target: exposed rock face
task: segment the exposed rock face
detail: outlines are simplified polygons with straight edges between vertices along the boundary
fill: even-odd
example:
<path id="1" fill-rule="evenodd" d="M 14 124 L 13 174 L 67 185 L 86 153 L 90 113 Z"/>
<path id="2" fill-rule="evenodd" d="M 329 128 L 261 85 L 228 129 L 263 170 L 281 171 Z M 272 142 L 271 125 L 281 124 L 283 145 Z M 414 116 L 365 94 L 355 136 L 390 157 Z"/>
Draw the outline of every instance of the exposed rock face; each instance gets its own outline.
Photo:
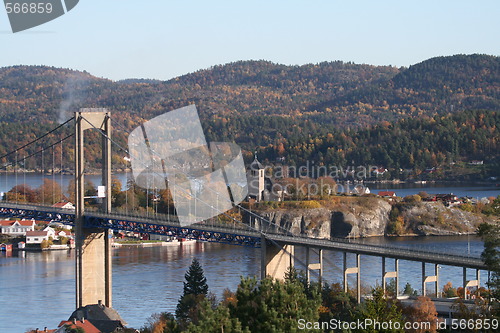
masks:
<path id="1" fill-rule="evenodd" d="M 384 235 L 391 209 L 391 205 L 384 200 L 380 199 L 375 201 L 375 199 L 370 199 L 367 206 L 363 206 L 360 201 L 346 207 L 341 207 L 340 210 L 332 211 L 331 226 L 331 235 L 335 237 L 360 237 L 379 236 Z"/>
<path id="2" fill-rule="evenodd" d="M 333 204 L 329 208 L 293 209 L 270 209 L 253 211 L 264 218 L 264 221 L 246 216 L 245 220 L 257 229 L 269 232 L 289 231 L 296 235 L 304 235 L 317 238 L 344 237 L 358 237 L 385 236 L 392 207 L 387 201 L 381 198 L 365 197 L 352 197 Z M 404 219 L 404 235 L 455 235 L 475 232 L 479 224 L 489 219 L 483 216 L 463 211 L 458 208 L 449 208 L 438 202 L 421 202 L 409 207 L 402 212 Z"/>
<path id="3" fill-rule="evenodd" d="M 252 225 L 257 229 L 269 232 L 289 231 L 296 235 L 301 235 L 319 238 L 330 238 L 330 227 L 331 213 L 328 209 L 322 208 L 317 208 L 313 209 L 289 209 L 291 210 L 278 209 L 270 211 L 259 212 L 257 213 L 272 224 L 252 218 Z"/>
<path id="4" fill-rule="evenodd" d="M 253 226 L 262 230 L 272 232 L 279 230 L 287 230 L 297 235 L 305 235 L 318 238 L 343 237 L 363 237 L 384 235 L 391 207 L 389 203 L 382 199 L 372 198 L 357 198 L 367 200 L 354 200 L 347 204 L 339 204 L 331 209 L 324 208 L 304 209 L 278 209 L 258 212 L 258 214 L 271 223 L 261 222 L 255 219 L 251 219 Z"/>
<path id="5" fill-rule="evenodd" d="M 448 208 L 444 206 L 441 202 L 422 202 L 404 211 L 403 214 L 408 232 L 412 232 L 421 235 L 456 235 L 470 233 L 474 233 L 480 224 L 489 220 L 484 216 L 464 211 L 456 207 Z"/>

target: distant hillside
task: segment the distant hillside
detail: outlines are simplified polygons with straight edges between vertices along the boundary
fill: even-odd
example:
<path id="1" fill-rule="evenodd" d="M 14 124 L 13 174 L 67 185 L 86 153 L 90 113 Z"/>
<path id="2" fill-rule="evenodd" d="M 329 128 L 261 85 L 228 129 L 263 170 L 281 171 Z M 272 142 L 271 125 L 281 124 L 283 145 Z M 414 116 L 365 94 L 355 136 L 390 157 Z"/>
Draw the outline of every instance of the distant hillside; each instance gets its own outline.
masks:
<path id="1" fill-rule="evenodd" d="M 357 114 L 363 121 L 361 123 L 373 123 L 373 120 L 388 120 L 410 116 L 432 115 L 438 113 L 454 112 L 459 110 L 478 109 L 500 110 L 500 57 L 481 55 L 456 55 L 454 56 L 432 58 L 403 70 L 387 81 L 380 81 L 364 87 L 358 87 L 337 98 L 316 105 L 312 108 L 322 111 L 331 110 L 340 116 Z"/>
<path id="2" fill-rule="evenodd" d="M 86 72 L 43 66 L 19 66 L 0 68 L 0 154 L 33 138 L 60 121 L 70 118 L 72 112 L 82 107 L 106 107 L 113 111 L 117 140 L 125 144 L 125 134 L 122 129 L 129 130 L 143 121 L 172 109 L 194 103 L 198 108 L 209 140 L 234 140 L 249 152 L 259 149 L 268 157 L 285 156 L 295 163 L 300 163 L 306 158 L 325 158 L 326 154 L 318 144 L 306 142 L 342 132 L 347 137 L 379 124 L 388 128 L 389 124 L 405 118 L 429 120 L 436 115 L 459 114 L 469 110 L 482 110 L 490 119 L 498 119 L 486 111 L 498 112 L 500 108 L 500 57 L 484 55 L 457 55 L 433 58 L 406 68 L 364 65 L 336 61 L 298 66 L 286 66 L 264 61 L 242 61 L 216 66 L 167 81 L 132 79 L 115 82 L 93 76 Z M 349 144 L 350 149 L 355 151 L 365 150 L 359 157 L 354 156 L 343 147 L 335 146 L 336 154 L 331 148 L 329 154 L 349 163 L 349 159 L 379 163 L 395 161 L 395 157 L 365 152 L 368 146 L 356 147 Z M 456 146 L 454 152 L 444 153 L 449 158 L 466 159 L 470 157 L 480 158 L 488 151 L 479 149 L 461 156 L 465 149 Z M 398 166 L 418 165 L 424 167 L 425 162 L 415 161 L 408 163 L 396 158 Z M 386 133 L 384 140 L 391 140 L 391 133 Z"/>
<path id="3" fill-rule="evenodd" d="M 75 110 L 80 107 L 102 106 L 117 111 L 125 111 L 134 118 L 148 118 L 170 109 L 192 103 L 196 103 L 202 115 L 224 117 L 236 115 L 279 115 L 306 118 L 341 126 L 347 125 L 364 126 L 383 121 L 418 115 L 432 115 L 436 113 L 474 108 L 487 109 L 498 109 L 500 92 L 500 58 L 486 55 L 457 55 L 457 56 L 433 58 L 405 69 L 383 66 L 360 65 L 338 61 L 298 66 L 286 66 L 264 61 L 243 61 L 211 67 L 164 82 L 154 80 L 132 79 L 115 82 L 93 76 L 88 73 L 43 66 L 19 66 L 0 68 L 0 121 L 56 121 L 60 111 Z"/>

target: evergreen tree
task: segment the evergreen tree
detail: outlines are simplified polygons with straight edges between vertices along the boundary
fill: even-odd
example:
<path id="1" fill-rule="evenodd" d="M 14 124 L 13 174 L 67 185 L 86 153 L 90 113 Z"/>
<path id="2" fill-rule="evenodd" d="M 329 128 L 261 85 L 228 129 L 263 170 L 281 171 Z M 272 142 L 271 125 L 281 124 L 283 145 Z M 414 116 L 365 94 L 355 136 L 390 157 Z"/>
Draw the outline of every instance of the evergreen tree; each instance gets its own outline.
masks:
<path id="1" fill-rule="evenodd" d="M 185 275 L 185 280 L 184 284 L 183 295 L 189 295 L 187 294 L 198 295 L 207 295 L 208 291 L 208 287 L 206 278 L 205 278 L 203 269 L 201 265 L 198 260 L 194 258 L 190 267 L 188 271 Z"/>
<path id="2" fill-rule="evenodd" d="M 228 333 L 250 333 L 251 331 L 247 328 L 243 329 L 241 323 L 237 318 L 231 317 L 229 309 L 227 306 L 221 303 L 214 310 L 208 300 L 204 300 L 200 306 L 200 314 L 198 322 L 195 326 L 192 322 L 186 331 L 192 333 L 217 333 L 221 332 Z"/>
<path id="3" fill-rule="evenodd" d="M 236 293 L 236 305 L 229 304 L 231 318 L 238 318 L 243 328 L 248 328 L 253 332 L 271 332 L 280 333 L 299 332 L 298 323 L 299 319 L 303 319 L 306 322 L 318 322 L 319 318 L 318 310 L 321 304 L 321 299 L 319 294 L 314 295 L 312 299 L 307 297 L 303 285 L 297 281 L 288 281 L 284 283 L 267 278 L 259 282 L 254 278 L 242 278 Z M 307 332 L 319 332 L 322 330 L 313 330 Z"/>
<path id="4" fill-rule="evenodd" d="M 208 285 L 203 270 L 199 261 L 195 258 L 189 268 L 185 275 L 185 281 L 184 283 L 183 294 L 179 300 L 176 310 L 176 316 L 179 321 L 182 328 L 186 328 L 190 322 L 197 322 L 200 310 L 200 305 L 205 299 L 208 292 Z"/>
<path id="5" fill-rule="evenodd" d="M 402 311 L 398 307 L 396 303 L 393 299 L 387 299 L 384 294 L 382 287 L 376 287 L 372 293 L 372 299 L 367 299 L 364 303 L 359 306 L 357 316 L 361 320 L 370 319 L 374 322 L 382 323 L 383 322 L 393 322 L 391 323 L 399 322 L 401 329 L 396 329 L 395 325 L 388 329 L 383 329 L 382 327 L 368 326 L 361 330 L 358 331 L 363 332 L 405 332 L 402 328 L 404 325 L 404 320 Z"/>
<path id="6" fill-rule="evenodd" d="M 497 300 L 500 298 L 500 222 L 495 224 L 482 223 L 478 229 L 478 233 L 484 241 L 484 250 L 481 255 L 491 274 L 488 285 L 492 297 Z M 500 311 L 498 301 L 493 304 L 493 312 L 499 313 Z"/>

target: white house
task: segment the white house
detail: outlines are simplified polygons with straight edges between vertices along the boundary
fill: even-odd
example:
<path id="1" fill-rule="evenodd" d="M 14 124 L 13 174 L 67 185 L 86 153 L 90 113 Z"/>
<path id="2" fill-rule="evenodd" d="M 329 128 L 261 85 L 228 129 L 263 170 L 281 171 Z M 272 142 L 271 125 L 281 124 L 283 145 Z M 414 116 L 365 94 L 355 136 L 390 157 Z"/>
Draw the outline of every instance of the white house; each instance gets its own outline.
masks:
<path id="1" fill-rule="evenodd" d="M 62 230 L 60 231 L 55 231 L 55 239 L 60 239 L 60 237 L 64 237 L 72 239 L 73 237 L 72 233 L 70 231 L 66 231 Z"/>
<path id="2" fill-rule="evenodd" d="M 26 244 L 41 244 L 43 240 L 48 240 L 52 237 L 53 238 L 55 237 L 55 233 L 53 229 L 49 227 L 45 229 L 50 228 L 49 230 L 39 231 L 30 231 L 26 233 Z"/>
<path id="3" fill-rule="evenodd" d="M 36 224 L 34 220 L 29 220 L 13 221 L 5 220 L 0 222 L 0 233 L 6 234 L 14 236 L 25 236 L 27 231 L 34 231 L 34 229 Z"/>
<path id="4" fill-rule="evenodd" d="M 68 209 L 75 210 L 75 209 L 74 205 L 70 202 L 58 202 L 51 206 L 57 208 Z"/>
<path id="5" fill-rule="evenodd" d="M 59 222 L 55 222 L 53 221 L 49 223 L 49 226 L 54 228 L 58 228 L 68 230 L 70 232 L 72 230 L 72 226 L 70 225 L 64 224 Z"/>
<path id="6" fill-rule="evenodd" d="M 365 186 L 361 184 L 359 184 L 355 186 L 352 192 L 352 194 L 364 195 L 365 194 L 370 194 L 371 192 L 369 188 L 370 187 Z"/>
<path id="7" fill-rule="evenodd" d="M 373 167 L 371 170 L 371 171 L 374 175 L 378 177 L 379 176 L 384 175 L 388 170 L 386 168 L 382 167 Z"/>

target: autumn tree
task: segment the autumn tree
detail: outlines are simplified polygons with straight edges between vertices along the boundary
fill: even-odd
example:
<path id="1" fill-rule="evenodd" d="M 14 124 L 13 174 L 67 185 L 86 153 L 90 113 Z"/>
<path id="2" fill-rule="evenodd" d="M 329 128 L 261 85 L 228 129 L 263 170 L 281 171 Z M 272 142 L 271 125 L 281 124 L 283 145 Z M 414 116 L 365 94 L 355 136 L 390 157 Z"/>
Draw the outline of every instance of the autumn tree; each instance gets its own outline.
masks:
<path id="1" fill-rule="evenodd" d="M 47 178 L 43 178 L 43 183 L 37 190 L 38 196 L 42 204 L 47 204 L 52 205 L 58 202 L 65 200 L 67 198 L 63 194 L 62 188 L 59 183 L 53 180 Z"/>
<path id="2" fill-rule="evenodd" d="M 425 332 L 434 333 L 437 331 L 437 313 L 435 305 L 433 301 L 429 297 L 423 296 L 419 296 L 415 302 L 411 305 L 405 309 L 406 317 L 406 322 L 416 322 L 423 323 L 425 322 L 430 323 L 431 327 L 423 329 L 413 329 L 409 331 L 412 332 L 427 333 Z"/>
<path id="3" fill-rule="evenodd" d="M 33 189 L 29 186 L 25 184 L 21 184 L 15 186 L 4 195 L 6 195 L 6 199 L 7 201 L 18 202 L 22 202 L 33 203 L 38 202 L 38 196 L 37 191 Z"/>
<path id="4" fill-rule="evenodd" d="M 448 281 L 443 287 L 443 295 L 448 298 L 453 298 L 458 296 L 457 291 L 457 289 L 453 287 L 451 281 Z"/>

